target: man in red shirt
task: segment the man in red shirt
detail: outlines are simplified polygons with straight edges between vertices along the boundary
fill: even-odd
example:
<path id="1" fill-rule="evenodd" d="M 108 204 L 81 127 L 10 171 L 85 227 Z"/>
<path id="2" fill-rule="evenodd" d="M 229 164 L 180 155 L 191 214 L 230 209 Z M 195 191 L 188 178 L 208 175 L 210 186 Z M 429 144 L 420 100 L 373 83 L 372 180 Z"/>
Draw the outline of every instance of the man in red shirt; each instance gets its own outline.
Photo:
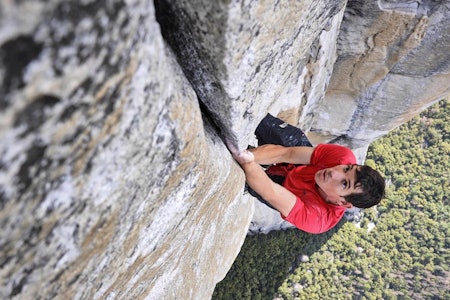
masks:
<path id="1" fill-rule="evenodd" d="M 322 233 L 334 227 L 343 216 L 346 209 L 353 207 L 367 208 L 379 203 L 384 196 L 385 183 L 382 177 L 378 172 L 367 166 L 357 165 L 355 156 L 350 149 L 342 146 L 330 144 L 321 144 L 316 147 L 285 147 L 280 145 L 266 144 L 250 150 L 238 151 L 229 145 L 229 148 L 235 159 L 241 166 L 245 173 L 247 183 L 251 189 L 257 193 L 274 208 L 279 211 L 283 218 L 300 229 L 312 233 Z M 281 185 L 276 183 L 269 178 L 268 174 L 281 176 L 285 177 Z M 273 165 L 265 172 L 259 165 Z"/>

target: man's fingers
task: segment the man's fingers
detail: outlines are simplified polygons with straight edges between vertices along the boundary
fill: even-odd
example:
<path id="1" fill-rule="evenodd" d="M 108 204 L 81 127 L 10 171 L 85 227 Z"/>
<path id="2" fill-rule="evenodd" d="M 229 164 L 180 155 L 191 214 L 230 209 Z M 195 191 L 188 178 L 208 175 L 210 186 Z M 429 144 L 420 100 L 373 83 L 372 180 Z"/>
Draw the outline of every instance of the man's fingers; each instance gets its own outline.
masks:
<path id="1" fill-rule="evenodd" d="M 254 161 L 254 157 L 253 153 L 247 150 L 242 150 L 244 151 L 240 151 L 236 157 L 235 155 L 235 158 L 240 164 L 249 163 Z"/>
<path id="2" fill-rule="evenodd" d="M 225 140 L 225 142 L 234 159 L 241 165 L 247 163 L 252 162 L 254 161 L 254 157 L 253 153 L 247 150 L 243 150 L 241 151 L 229 140 Z"/>

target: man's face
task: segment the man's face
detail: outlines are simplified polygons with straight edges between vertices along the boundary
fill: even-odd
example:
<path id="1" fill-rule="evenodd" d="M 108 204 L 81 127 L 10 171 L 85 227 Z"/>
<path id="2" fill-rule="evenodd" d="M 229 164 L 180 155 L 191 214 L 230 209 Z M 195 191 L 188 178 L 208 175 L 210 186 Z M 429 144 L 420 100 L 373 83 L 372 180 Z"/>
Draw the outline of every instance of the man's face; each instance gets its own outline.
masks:
<path id="1" fill-rule="evenodd" d="M 355 172 L 359 167 L 356 165 L 338 165 L 331 168 L 324 169 L 319 171 L 315 173 L 315 179 L 316 183 L 322 191 L 326 196 L 325 201 L 338 205 L 342 205 L 342 203 L 346 200 L 342 197 L 349 195 L 353 193 L 363 193 L 362 189 L 359 187 L 355 188 L 355 184 L 356 176 Z"/>

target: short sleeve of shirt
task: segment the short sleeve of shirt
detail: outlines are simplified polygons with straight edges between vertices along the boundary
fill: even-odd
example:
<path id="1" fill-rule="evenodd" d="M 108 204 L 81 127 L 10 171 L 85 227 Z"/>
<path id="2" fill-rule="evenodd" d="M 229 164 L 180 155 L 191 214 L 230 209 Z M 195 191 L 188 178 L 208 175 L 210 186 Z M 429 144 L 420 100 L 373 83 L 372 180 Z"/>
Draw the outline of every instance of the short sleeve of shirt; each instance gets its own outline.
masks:
<path id="1" fill-rule="evenodd" d="M 321 217 L 320 211 L 316 211 L 316 209 L 305 204 L 305 202 L 297 196 L 296 204 L 290 212 L 288 216 L 284 219 L 304 231 L 311 233 L 319 233 L 323 232 L 322 229 L 322 225 L 323 221 Z"/>
<path id="2" fill-rule="evenodd" d="M 334 144 L 319 144 L 314 150 L 311 157 L 311 165 L 314 165 L 320 168 L 326 168 L 331 167 L 342 164 L 356 164 L 356 158 L 352 151 L 346 147 Z"/>
<path id="3" fill-rule="evenodd" d="M 294 206 L 287 217 L 281 217 L 303 231 L 315 234 L 322 233 L 327 231 L 336 225 L 342 217 L 345 211 L 345 207 L 337 207 L 333 210 L 327 209 L 323 206 L 307 205 L 308 201 L 307 199 L 302 199 L 297 196 L 296 204 Z"/>

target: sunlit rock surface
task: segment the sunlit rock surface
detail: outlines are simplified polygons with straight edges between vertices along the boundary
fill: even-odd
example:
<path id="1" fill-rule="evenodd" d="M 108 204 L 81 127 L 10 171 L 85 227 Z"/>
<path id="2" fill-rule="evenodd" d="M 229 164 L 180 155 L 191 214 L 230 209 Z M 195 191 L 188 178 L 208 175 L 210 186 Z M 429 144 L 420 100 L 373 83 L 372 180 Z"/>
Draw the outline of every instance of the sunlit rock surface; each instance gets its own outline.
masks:
<path id="1" fill-rule="evenodd" d="M 325 97 L 303 113 L 301 126 L 311 131 L 310 138 L 316 141 L 336 142 L 347 145 L 354 149 L 367 147 L 369 143 L 409 120 L 430 105 L 446 97 L 450 92 L 450 1 L 373 1 L 351 0 L 348 1 L 337 44 L 338 58 Z"/>
<path id="2" fill-rule="evenodd" d="M 152 5 L 145 1 L 96 3 L 66 2 L 48 4 L 23 1 L 19 6 L 3 4 L 1 45 L 2 75 L 0 133 L 1 149 L 0 178 L 1 190 L 0 233 L 1 299 L 208 299 L 216 283 L 224 277 L 242 245 L 252 213 L 252 201 L 242 196 L 244 181 L 243 175 L 210 125 L 203 121 L 196 96 L 161 36 Z M 19 22 L 27 14 L 26 25 Z"/>
<path id="3" fill-rule="evenodd" d="M 243 148 L 252 139 L 255 126 L 269 111 L 276 114 L 282 111 L 294 110 L 293 122 L 297 122 L 305 85 L 309 86 L 313 81 L 316 89 L 323 97 L 324 87 L 329 78 L 335 58 L 335 43 L 346 1 L 233 1 L 183 0 L 179 1 L 157 0 L 156 4 L 158 19 L 161 23 L 163 34 L 175 50 L 186 75 L 199 96 L 200 100 L 211 114 L 224 134 Z"/>
<path id="4" fill-rule="evenodd" d="M 137 0 L 121 1 L 38 1 L 0 1 L 0 222 L 2 229 L 0 236 L 0 298 L 10 299 L 205 299 L 211 298 L 215 284 L 223 278 L 237 255 L 248 231 L 265 232 L 290 225 L 244 192 L 244 176 L 224 145 L 225 138 L 242 147 L 256 143 L 252 132 L 267 111 L 305 130 L 314 144 L 331 141 L 352 146 L 361 162 L 368 144 L 449 93 L 449 4 L 445 1 L 150 1 Z"/>

